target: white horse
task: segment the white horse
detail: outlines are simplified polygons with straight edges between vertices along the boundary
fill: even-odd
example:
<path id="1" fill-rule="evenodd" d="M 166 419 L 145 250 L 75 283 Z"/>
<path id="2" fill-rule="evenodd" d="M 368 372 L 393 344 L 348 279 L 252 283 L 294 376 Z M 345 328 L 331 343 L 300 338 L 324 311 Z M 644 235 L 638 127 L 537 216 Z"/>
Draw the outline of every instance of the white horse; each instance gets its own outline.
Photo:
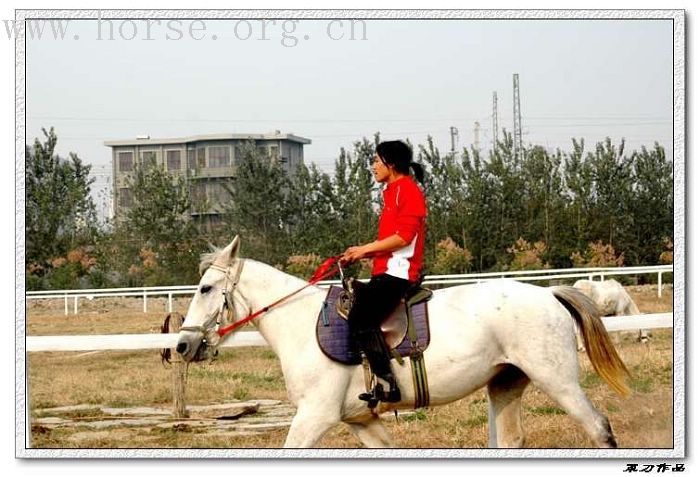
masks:
<path id="1" fill-rule="evenodd" d="M 574 319 L 584 332 L 587 350 L 595 369 L 612 388 L 624 396 L 628 391 L 624 380 L 627 369 L 614 349 L 592 302 L 571 287 L 560 287 L 552 290 L 508 280 L 499 280 L 486 283 L 437 290 L 429 304 L 431 342 L 424 354 L 432 405 L 448 404 L 487 385 L 492 422 L 489 443 L 493 447 L 523 447 L 525 440 L 521 418 L 521 398 L 530 381 L 551 397 L 583 427 L 596 446 L 617 447 L 608 419 L 595 409 L 580 387 L 578 380 L 579 365 L 575 346 Z M 327 358 L 316 343 L 315 327 L 327 290 L 312 286 L 252 321 L 280 359 L 289 399 L 297 408 L 284 447 L 313 447 L 328 430 L 339 422 L 347 423 L 366 447 L 390 447 L 393 442 L 378 416 L 380 412 L 413 407 L 414 397 L 410 367 L 391 362 L 404 400 L 398 403 L 380 403 L 373 413 L 357 396 L 365 390 L 363 366 L 342 365 Z M 200 270 L 205 270 L 188 310 L 176 349 L 186 361 L 206 359 L 219 342 L 215 327 L 215 317 L 224 310 L 222 296 L 227 296 L 239 319 L 304 286 L 306 282 L 260 262 L 238 257 L 240 240 L 237 236 L 226 248 L 203 259 Z"/>
<path id="2" fill-rule="evenodd" d="M 620 316 L 637 315 L 641 314 L 639 309 L 622 285 L 617 281 L 613 279 L 603 281 L 579 280 L 573 286 L 579 290 L 594 301 L 599 308 L 602 316 Z M 642 342 L 647 342 L 649 338 L 649 331 L 640 329 L 638 332 L 638 340 Z"/>

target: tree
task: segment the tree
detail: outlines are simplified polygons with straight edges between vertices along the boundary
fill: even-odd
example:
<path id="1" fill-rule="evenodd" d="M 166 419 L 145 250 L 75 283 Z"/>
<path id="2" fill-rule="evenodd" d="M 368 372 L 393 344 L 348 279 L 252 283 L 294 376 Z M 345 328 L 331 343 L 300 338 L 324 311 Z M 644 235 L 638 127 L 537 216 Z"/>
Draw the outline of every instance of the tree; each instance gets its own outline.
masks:
<path id="1" fill-rule="evenodd" d="M 287 218 L 290 211 L 286 202 L 290 189 L 290 180 L 278 161 L 262 153 L 256 147 L 252 140 L 244 144 L 240 149 L 242 156 L 235 166 L 235 173 L 228 190 L 232 198 L 225 208 L 225 223 L 231 234 L 239 234 L 245 239 L 247 256 L 269 263 L 284 263 L 289 253 Z"/>
<path id="2" fill-rule="evenodd" d="M 372 144 L 367 138 L 354 142 L 352 154 L 341 148 L 340 154 L 335 166 L 334 183 L 334 207 L 339 225 L 336 234 L 341 234 L 343 247 L 369 242 L 375 239 L 377 230 L 380 189 L 373 179 L 370 171 L 370 167 L 376 145 L 380 141 L 377 133 Z"/>
<path id="3" fill-rule="evenodd" d="M 540 146 L 535 146 L 525 151 L 522 167 L 522 173 L 524 184 L 524 204 L 525 213 L 523 225 L 524 237 L 530 241 L 542 239 L 545 244 L 554 244 L 554 247 L 547 247 L 546 252 L 548 259 L 560 264 L 568 258 L 562 241 L 558 240 L 565 228 L 561 227 L 564 221 L 565 199 L 563 193 L 563 181 L 561 173 L 562 153 L 557 150 L 553 155 Z"/>
<path id="4" fill-rule="evenodd" d="M 634 182 L 634 194 L 635 200 L 631 201 L 630 212 L 633 218 L 634 242 L 626 256 L 634 254 L 633 261 L 640 264 L 656 264 L 667 238 L 673 233 L 673 167 L 671 162 L 666 159 L 664 149 L 657 143 L 651 151 L 642 146 L 640 153 L 635 151 L 632 155 Z"/>
<path id="5" fill-rule="evenodd" d="M 27 261 L 37 262 L 66 253 L 71 246 L 89 237 L 95 222 L 95 206 L 90 196 L 90 186 L 95 180 L 89 177 L 91 166 L 83 164 L 80 158 L 71 152 L 67 161 L 54 154 L 57 141 L 57 137 L 52 127 L 48 132 L 42 129 L 46 139 L 43 143 L 36 139 L 32 148 L 27 147 L 25 156 L 26 164 L 26 219 Z"/>
<path id="6" fill-rule="evenodd" d="M 591 234 L 589 241 L 600 240 L 613 246 L 619 250 L 626 250 L 635 243 L 631 233 L 632 227 L 631 203 L 633 199 L 633 172 L 631 159 L 624 155 L 624 139 L 618 148 L 613 146 L 609 137 L 603 142 L 597 144 L 595 151 L 588 154 L 586 159 L 590 166 L 594 187 L 594 200 L 590 222 L 592 226 Z"/>
<path id="7" fill-rule="evenodd" d="M 590 236 L 589 216 L 594 203 L 593 174 L 590 164 L 585 161 L 583 156 L 584 142 L 573 139 L 573 152 L 565 157 L 564 176 L 568 194 L 567 207 L 569 228 L 572 232 L 570 241 L 566 244 L 566 248 L 578 250 L 583 248 Z"/>
<path id="8" fill-rule="evenodd" d="M 44 142 L 36 138 L 32 147 L 27 146 L 25 152 L 26 209 L 25 214 L 26 262 L 35 271 L 46 271 L 51 269 L 50 259 L 67 255 L 69 250 L 91 242 L 97 232 L 95 204 L 90 196 L 90 187 L 95 179 L 89 177 L 91 166 L 83 164 L 80 158 L 74 153 L 70 153 L 68 159 L 64 159 L 55 154 L 57 137 L 52 127 L 48 132 L 43 128 Z M 38 282 L 32 282 L 37 286 L 41 286 Z"/>
<path id="9" fill-rule="evenodd" d="M 490 200 L 494 202 L 494 213 L 492 218 L 496 223 L 491 247 L 496 252 L 497 266 L 503 268 L 507 267 L 508 258 L 504 253 L 505 249 L 521 237 L 524 222 L 525 212 L 523 200 L 525 187 L 521 161 L 519 157 L 513 155 L 513 143 L 511 135 L 504 134 L 504 142 L 498 142 L 495 150 L 491 151 L 489 160 L 485 167 L 492 183 Z"/>
<path id="10" fill-rule="evenodd" d="M 191 202 L 187 183 L 183 177 L 172 175 L 159 166 L 152 164 L 137 165 L 127 183 L 132 195 L 132 203 L 116 221 L 114 233 L 103 245 L 102 250 L 115 269 L 125 276 L 130 284 L 163 285 L 192 282 L 196 280 L 199 255 L 206 248 L 190 215 Z"/>
<path id="11" fill-rule="evenodd" d="M 477 270 L 482 271 L 496 263 L 497 250 L 494 246 L 493 238 L 496 234 L 497 223 L 492 219 L 500 210 L 500 205 L 495 203 L 493 197 L 494 180 L 488 173 L 485 164 L 478 151 L 472 151 L 471 155 L 464 152 L 462 163 L 464 174 L 464 207 L 466 211 L 464 216 L 465 244 L 470 243 L 474 256 Z"/>

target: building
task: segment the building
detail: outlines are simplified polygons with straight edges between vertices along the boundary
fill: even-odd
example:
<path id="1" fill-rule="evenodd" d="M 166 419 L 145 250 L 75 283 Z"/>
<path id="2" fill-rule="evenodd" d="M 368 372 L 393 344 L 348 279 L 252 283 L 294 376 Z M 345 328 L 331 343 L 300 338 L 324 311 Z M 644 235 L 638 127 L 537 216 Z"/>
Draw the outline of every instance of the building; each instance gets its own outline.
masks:
<path id="1" fill-rule="evenodd" d="M 220 221 L 224 201 L 229 197 L 225 185 L 235 173 L 235 164 L 241 157 L 243 144 L 253 140 L 257 149 L 273 160 L 278 160 L 287 173 L 293 172 L 299 163 L 303 163 L 303 146 L 311 143 L 311 140 L 290 134 L 283 134 L 279 131 L 265 134 L 221 134 L 203 135 L 180 138 L 154 139 L 146 136 L 131 140 L 121 140 L 105 141 L 105 145 L 112 148 L 113 201 L 115 217 L 132 204 L 132 193 L 128 186 L 129 175 L 137 164 L 155 163 L 174 175 L 181 175 L 187 179 L 193 205 L 191 213 L 199 222 L 208 228 L 216 225 Z"/>

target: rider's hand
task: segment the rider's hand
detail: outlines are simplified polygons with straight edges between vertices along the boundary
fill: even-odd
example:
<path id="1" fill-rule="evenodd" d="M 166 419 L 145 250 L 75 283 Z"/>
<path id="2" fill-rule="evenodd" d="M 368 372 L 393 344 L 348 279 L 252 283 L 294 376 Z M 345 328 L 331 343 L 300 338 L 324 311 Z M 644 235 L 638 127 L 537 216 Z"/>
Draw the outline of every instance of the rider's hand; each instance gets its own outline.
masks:
<path id="1" fill-rule="evenodd" d="M 354 246 L 348 248 L 340 259 L 342 263 L 347 263 L 349 264 L 358 261 L 366 256 L 365 246 Z"/>

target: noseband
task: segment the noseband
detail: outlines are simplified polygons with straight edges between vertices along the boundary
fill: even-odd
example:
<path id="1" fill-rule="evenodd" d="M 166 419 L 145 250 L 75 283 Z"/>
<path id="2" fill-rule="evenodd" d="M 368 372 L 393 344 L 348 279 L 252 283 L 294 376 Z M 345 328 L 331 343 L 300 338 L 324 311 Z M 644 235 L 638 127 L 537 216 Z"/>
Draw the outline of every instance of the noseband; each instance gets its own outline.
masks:
<path id="1" fill-rule="evenodd" d="M 213 263 L 209 268 L 219 271 L 225 274 L 225 282 L 222 288 L 222 302 L 218 312 L 208 317 L 201 325 L 180 327 L 180 331 L 200 332 L 205 335 L 205 341 L 212 346 L 216 346 L 220 338 L 217 332 L 223 321 L 225 320 L 229 323 L 235 322 L 235 315 L 234 296 L 244 265 L 244 259 L 240 259 L 236 261 L 237 268 L 232 272 L 231 267 L 222 267 Z"/>

